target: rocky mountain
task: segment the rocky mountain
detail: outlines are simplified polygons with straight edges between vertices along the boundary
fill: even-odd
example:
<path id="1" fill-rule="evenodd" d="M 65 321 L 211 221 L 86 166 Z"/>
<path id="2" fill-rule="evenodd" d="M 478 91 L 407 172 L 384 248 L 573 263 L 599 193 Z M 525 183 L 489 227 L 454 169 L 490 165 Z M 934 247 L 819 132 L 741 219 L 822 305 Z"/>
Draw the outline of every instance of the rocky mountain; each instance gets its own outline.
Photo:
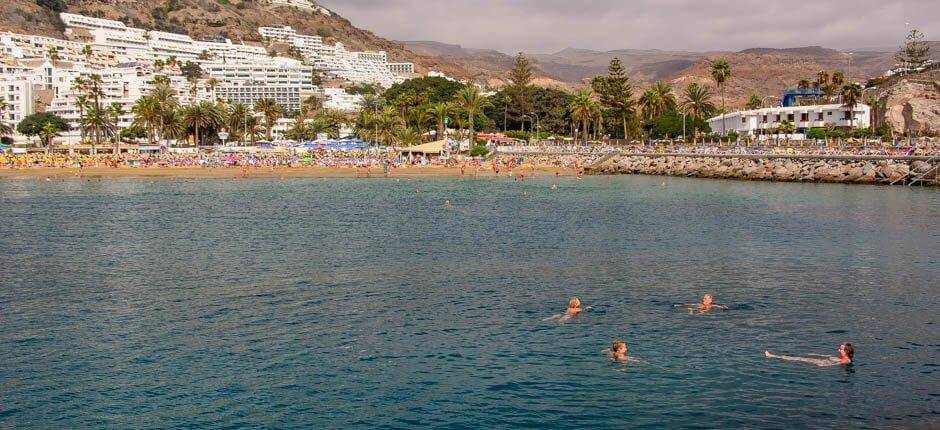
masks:
<path id="1" fill-rule="evenodd" d="M 130 26 L 148 29 L 186 33 L 199 39 L 229 38 L 236 42 L 260 43 L 259 26 L 289 25 L 300 33 L 329 35 L 326 41 L 339 41 L 352 50 L 385 50 L 391 61 L 413 61 L 419 74 L 433 69 L 460 78 L 469 78 L 467 71 L 458 65 L 443 60 L 439 57 L 417 54 L 407 49 L 400 43 L 384 39 L 366 30 L 357 28 L 344 18 L 334 13 L 326 14 L 290 6 L 273 5 L 264 0 L 166 0 L 152 1 L 130 0 L 0 0 L 0 31 L 4 31 L 62 37 L 64 28 L 53 8 L 67 12 L 121 21 Z"/>
<path id="2" fill-rule="evenodd" d="M 877 99 L 875 119 L 879 124 L 886 123 L 894 130 L 918 135 L 925 134 L 934 134 L 940 130 L 940 70 L 933 70 L 927 72 L 890 78 L 877 87 L 866 90 L 864 96 L 865 100 L 872 98 Z"/>

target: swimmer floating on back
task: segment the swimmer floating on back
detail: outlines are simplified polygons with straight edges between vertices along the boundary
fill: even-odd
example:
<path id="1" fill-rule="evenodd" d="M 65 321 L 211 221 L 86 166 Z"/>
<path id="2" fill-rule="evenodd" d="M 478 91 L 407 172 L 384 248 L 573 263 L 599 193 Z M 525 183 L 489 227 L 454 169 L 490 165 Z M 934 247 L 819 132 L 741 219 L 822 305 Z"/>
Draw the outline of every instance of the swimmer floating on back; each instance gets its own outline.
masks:
<path id="1" fill-rule="evenodd" d="M 768 358 L 779 359 L 787 361 L 794 361 L 807 363 L 822 367 L 841 365 L 849 365 L 853 363 L 854 351 L 854 346 L 850 343 L 840 344 L 839 353 L 839 357 L 821 356 L 825 358 L 802 357 L 798 357 L 782 355 L 776 355 L 766 350 L 764 355 Z"/>

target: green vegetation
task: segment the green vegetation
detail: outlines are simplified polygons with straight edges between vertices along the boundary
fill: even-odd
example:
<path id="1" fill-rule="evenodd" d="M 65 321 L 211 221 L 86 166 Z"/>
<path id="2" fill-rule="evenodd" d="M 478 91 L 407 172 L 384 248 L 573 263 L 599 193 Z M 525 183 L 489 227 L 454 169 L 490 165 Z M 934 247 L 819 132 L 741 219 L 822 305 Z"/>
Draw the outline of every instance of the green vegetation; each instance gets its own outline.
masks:
<path id="1" fill-rule="evenodd" d="M 51 140 L 61 132 L 71 130 L 68 122 L 62 118 L 54 114 L 46 112 L 41 112 L 26 116 L 17 125 L 17 132 L 23 135 L 32 137 L 39 136 L 42 145 L 47 151 L 51 149 Z"/>
<path id="2" fill-rule="evenodd" d="M 451 101 L 456 95 L 466 85 L 440 77 L 423 77 L 421 78 L 409 79 L 402 83 L 391 86 L 383 95 L 386 100 L 392 101 L 400 99 L 404 99 L 413 104 L 431 104 Z"/>

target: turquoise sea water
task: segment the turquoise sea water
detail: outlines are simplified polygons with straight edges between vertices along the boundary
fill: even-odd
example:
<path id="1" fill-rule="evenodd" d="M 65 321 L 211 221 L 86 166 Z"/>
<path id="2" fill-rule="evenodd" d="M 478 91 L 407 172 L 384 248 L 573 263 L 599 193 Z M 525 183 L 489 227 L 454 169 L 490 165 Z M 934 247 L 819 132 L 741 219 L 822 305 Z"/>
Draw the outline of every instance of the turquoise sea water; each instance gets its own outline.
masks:
<path id="1" fill-rule="evenodd" d="M 0 428 L 908 428 L 940 426 L 940 191 L 928 189 L 734 182 L 650 177 L 590 177 L 585 180 L 542 178 L 521 183 L 504 180 L 382 180 L 0 181 Z M 855 366 L 822 368 L 763 358 L 764 349 L 786 354 L 832 354 L 846 340 L 857 347 Z M 697 301 L 707 291 L 732 310 L 698 317 L 674 310 L 672 304 Z M 542 320 L 563 310 L 572 294 L 596 309 L 564 324 Z M 601 351 L 619 337 L 642 362 L 625 366 L 609 361 Z"/>

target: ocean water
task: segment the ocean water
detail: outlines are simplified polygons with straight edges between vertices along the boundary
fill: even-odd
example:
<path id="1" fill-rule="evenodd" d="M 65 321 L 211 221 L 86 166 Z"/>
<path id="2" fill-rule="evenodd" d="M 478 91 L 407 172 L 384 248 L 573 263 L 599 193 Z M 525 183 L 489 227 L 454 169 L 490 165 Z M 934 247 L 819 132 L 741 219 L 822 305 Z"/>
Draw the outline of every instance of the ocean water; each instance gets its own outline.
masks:
<path id="1" fill-rule="evenodd" d="M 204 180 L 0 181 L 0 428 L 920 428 L 940 426 L 940 193 L 935 189 L 738 182 L 633 176 L 512 180 L 402 179 Z M 784 354 L 834 354 L 842 341 L 856 345 L 856 364 L 826 368 L 765 359 L 763 350 Z M 672 305 L 697 301 L 706 291 L 731 310 L 691 316 Z M 595 309 L 565 323 L 542 320 L 562 311 L 573 294 Z M 602 351 L 615 339 L 624 339 L 639 363 L 624 365 L 609 361 Z"/>

